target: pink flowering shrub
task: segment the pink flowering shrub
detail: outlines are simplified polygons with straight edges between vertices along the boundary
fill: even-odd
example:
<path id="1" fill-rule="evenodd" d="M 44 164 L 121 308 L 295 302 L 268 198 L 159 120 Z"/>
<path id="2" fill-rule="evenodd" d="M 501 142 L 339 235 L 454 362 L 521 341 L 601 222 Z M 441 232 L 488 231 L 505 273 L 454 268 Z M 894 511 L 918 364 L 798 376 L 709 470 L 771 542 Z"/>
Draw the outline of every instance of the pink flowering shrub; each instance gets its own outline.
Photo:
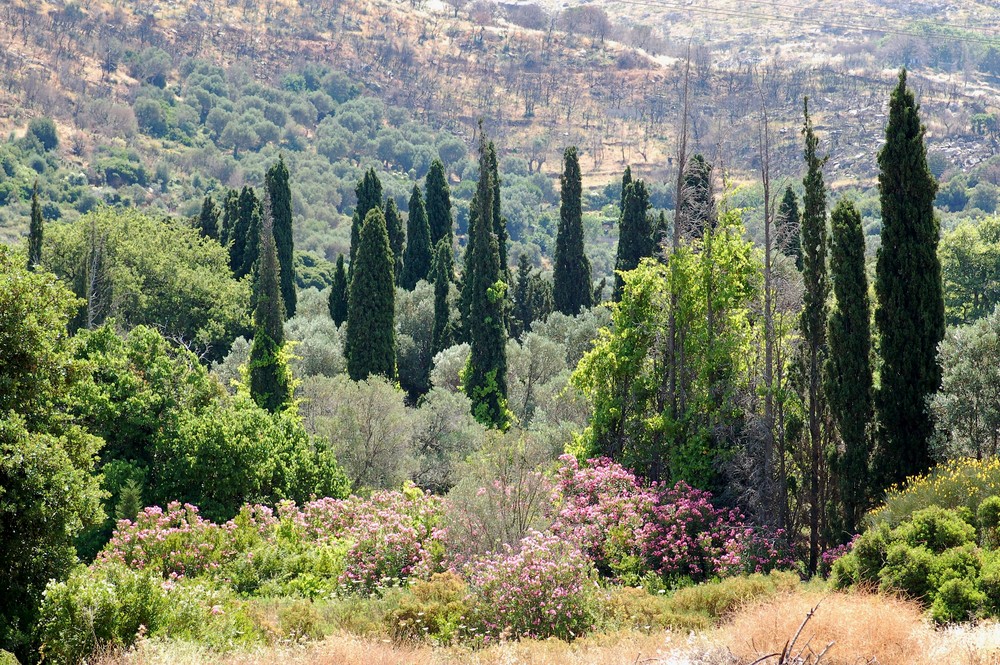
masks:
<path id="1" fill-rule="evenodd" d="M 464 569 L 474 600 L 470 629 L 488 642 L 501 638 L 544 638 L 552 636 L 568 640 L 585 633 L 593 628 L 595 617 L 595 571 L 587 557 L 573 544 L 555 535 L 533 532 L 523 539 L 517 549 L 507 546 L 504 552 L 492 554 L 470 562 Z"/>

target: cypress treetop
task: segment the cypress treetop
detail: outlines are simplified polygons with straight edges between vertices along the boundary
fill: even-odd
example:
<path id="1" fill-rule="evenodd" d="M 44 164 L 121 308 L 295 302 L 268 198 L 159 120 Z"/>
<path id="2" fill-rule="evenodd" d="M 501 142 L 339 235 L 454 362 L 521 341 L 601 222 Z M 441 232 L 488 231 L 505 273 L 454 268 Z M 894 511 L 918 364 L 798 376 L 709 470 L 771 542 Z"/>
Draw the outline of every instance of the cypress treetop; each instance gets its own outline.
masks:
<path id="1" fill-rule="evenodd" d="M 341 326 L 347 320 L 348 306 L 348 281 L 343 254 L 339 254 L 337 259 L 335 271 L 328 304 L 331 317 L 337 327 Z"/>
<path id="2" fill-rule="evenodd" d="M 931 465 L 929 442 L 933 432 L 933 420 L 926 406 L 927 398 L 939 388 L 941 372 L 937 360 L 937 346 L 945 334 L 941 268 L 937 253 L 939 225 L 932 208 L 938 186 L 927 165 L 923 128 L 913 93 L 907 89 L 905 68 L 891 96 L 885 143 L 878 156 L 882 227 L 882 243 L 877 255 L 876 278 L 877 305 L 875 318 L 880 340 L 881 382 L 876 401 L 880 429 L 877 474 L 884 486 L 903 481 L 908 476 L 925 472 Z"/>
<path id="3" fill-rule="evenodd" d="M 409 215 L 407 223 L 407 242 L 403 264 L 403 269 L 400 286 L 408 290 L 413 290 L 418 281 L 428 279 L 431 270 L 432 256 L 430 229 L 421 192 L 418 186 L 414 185 L 409 202 Z"/>
<path id="4" fill-rule="evenodd" d="M 803 255 L 803 273 L 805 289 L 803 296 L 802 329 L 805 337 L 818 347 L 825 346 L 827 307 L 829 288 L 826 262 L 827 234 L 826 193 L 822 170 L 827 158 L 821 158 L 817 155 L 818 139 L 814 132 L 808 110 L 808 98 L 804 104 L 805 123 L 803 131 L 805 138 L 805 156 L 807 171 L 804 181 L 805 190 L 801 223 L 801 235 Z"/>
<path id="5" fill-rule="evenodd" d="M 38 181 L 36 180 L 34 184 L 32 194 L 28 244 L 28 258 L 27 267 L 29 271 L 34 269 L 34 267 L 41 264 L 43 232 L 44 222 L 40 204 L 38 197 Z"/>
<path id="6" fill-rule="evenodd" d="M 394 310 L 395 288 L 393 277 L 394 261 L 390 247 L 384 214 L 376 205 L 367 214 L 360 233 L 360 240 L 350 278 L 346 344 L 347 371 L 354 381 L 364 380 L 373 375 L 381 375 L 390 379 L 396 378 Z"/>
<path id="7" fill-rule="evenodd" d="M 394 199 L 390 197 L 385 200 L 384 209 L 388 236 L 394 259 L 394 279 L 398 284 L 403 265 L 404 237 L 403 222 Z"/>
<path id="8" fill-rule="evenodd" d="M 796 196 L 790 185 L 785 192 L 778 208 L 778 234 L 780 246 L 783 253 L 790 258 L 794 258 L 796 267 L 801 272 L 803 268 L 800 232 L 800 215 Z"/>
<path id="9" fill-rule="evenodd" d="M 717 216 L 711 180 L 712 167 L 701 154 L 695 154 L 689 160 L 684 172 L 683 187 L 681 194 L 681 212 L 684 223 L 684 227 L 680 231 L 693 238 L 700 238 L 704 236 L 706 227 L 714 228 Z"/>
<path id="10" fill-rule="evenodd" d="M 198 229 L 201 236 L 219 241 L 219 213 L 212 199 L 211 195 L 207 195 L 203 201 L 203 205 L 198 220 Z"/>
<path id="11" fill-rule="evenodd" d="M 436 246 L 432 268 L 432 273 L 434 284 L 434 326 L 432 336 L 432 354 L 438 353 L 451 345 L 452 335 L 449 297 L 451 284 L 454 278 L 454 264 L 451 245 L 448 238 L 442 238 Z"/>
<path id="12" fill-rule="evenodd" d="M 434 248 L 443 239 L 447 239 L 450 246 L 453 242 L 453 224 L 450 195 L 450 191 L 443 163 L 439 159 L 435 159 L 432 163 L 426 178 L 426 208 L 427 218 L 430 229 L 430 243 Z"/>
<path id="13" fill-rule="evenodd" d="M 508 252 L 507 248 L 508 236 L 506 221 L 501 212 L 500 181 L 497 152 L 494 143 L 489 141 L 487 154 L 493 189 L 492 198 L 493 196 L 492 214 L 493 230 L 497 241 L 501 270 L 509 276 Z"/>
<path id="14" fill-rule="evenodd" d="M 357 201 L 354 213 L 352 217 L 350 261 L 352 271 L 356 252 L 360 242 L 360 231 L 369 211 L 380 206 L 383 200 L 382 185 L 373 167 L 364 173 L 355 190 Z"/>
<path id="15" fill-rule="evenodd" d="M 560 221 L 558 226 L 556 242 L 553 293 L 555 310 L 574 317 L 583 309 L 592 306 L 591 266 L 585 252 L 582 219 L 582 179 L 576 147 L 569 147 L 564 154 L 564 172 L 561 179 Z"/>
<path id="16" fill-rule="evenodd" d="M 282 357 L 282 347 L 284 343 L 283 325 L 285 320 L 284 306 L 280 288 L 280 269 L 273 232 L 273 222 L 266 214 L 261 226 L 259 254 L 254 282 L 254 336 L 248 363 L 251 395 L 259 406 L 273 413 L 283 409 L 291 400 L 291 383 L 288 369 Z"/>
<path id="17" fill-rule="evenodd" d="M 623 174 L 621 188 L 619 206 L 622 211 L 624 210 L 626 192 L 627 188 L 633 181 L 631 170 L 630 166 L 626 166 L 625 170 Z"/>
<path id="18" fill-rule="evenodd" d="M 290 318 L 295 315 L 297 302 L 295 286 L 293 229 L 292 224 L 291 195 L 289 181 L 289 172 L 281 156 L 279 160 L 267 171 L 265 180 L 269 198 L 271 215 L 273 219 L 274 235 L 280 269 L 280 278 L 282 296 L 284 301 L 286 316 Z"/>
<path id="19" fill-rule="evenodd" d="M 640 180 L 635 180 L 626 186 L 623 207 L 619 225 L 619 237 L 615 268 L 616 273 L 614 295 L 616 302 L 620 297 L 625 283 L 619 273 L 634 270 L 643 258 L 651 257 L 656 249 L 653 234 L 652 224 L 648 214 L 649 204 L 649 195 L 644 182 Z"/>

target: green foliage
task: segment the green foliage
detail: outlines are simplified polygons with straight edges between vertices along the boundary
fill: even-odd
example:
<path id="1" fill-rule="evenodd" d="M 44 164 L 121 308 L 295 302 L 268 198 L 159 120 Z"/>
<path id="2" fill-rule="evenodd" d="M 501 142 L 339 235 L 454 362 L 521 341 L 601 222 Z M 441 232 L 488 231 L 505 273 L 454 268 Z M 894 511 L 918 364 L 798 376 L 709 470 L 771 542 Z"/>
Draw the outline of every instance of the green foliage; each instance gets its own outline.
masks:
<path id="1" fill-rule="evenodd" d="M 286 318 L 294 317 L 296 310 L 296 301 L 294 255 L 294 247 L 292 227 L 291 193 L 289 183 L 289 173 L 283 158 L 279 157 L 278 161 L 267 172 L 265 179 L 270 205 L 270 212 L 273 223 L 274 242 L 277 252 L 277 259 L 280 270 L 280 289 Z"/>
<path id="2" fill-rule="evenodd" d="M 468 586 L 455 572 L 436 573 L 428 581 L 417 581 L 410 588 L 410 592 L 401 599 L 399 606 L 386 616 L 388 627 L 394 639 L 418 641 L 428 639 L 439 645 L 450 645 L 462 637 L 465 630 L 465 620 L 471 609 Z"/>
<path id="3" fill-rule="evenodd" d="M 591 307 L 593 303 L 590 263 L 585 252 L 582 219 L 582 180 L 576 148 L 567 148 L 564 154 L 564 171 L 561 177 L 561 196 L 560 219 L 556 242 L 553 293 L 554 309 L 568 315 L 576 315 L 583 309 Z M 533 318 L 525 322 L 522 317 L 522 324 L 526 330 Z M 520 277 L 518 282 L 520 291 Z"/>
<path id="4" fill-rule="evenodd" d="M 394 267 L 393 272 L 394 282 L 398 284 L 403 268 L 403 261 L 404 243 L 409 236 L 404 234 L 403 223 L 394 198 L 388 197 L 383 206 L 390 246 L 394 259 Z M 419 191 L 415 184 L 414 190 Z M 410 210 L 412 215 L 412 206 Z"/>
<path id="5" fill-rule="evenodd" d="M 59 139 L 57 130 L 54 121 L 50 118 L 45 116 L 32 119 L 29 123 L 27 131 L 28 135 L 36 139 L 43 149 L 47 152 L 55 150 L 59 144 Z"/>
<path id="6" fill-rule="evenodd" d="M 1000 495 L 1000 460 L 993 458 L 982 460 L 965 458 L 950 461 L 937 465 L 927 476 L 912 479 L 902 488 L 893 488 L 888 492 L 883 505 L 869 514 L 867 521 L 871 524 L 885 524 L 895 527 L 918 511 L 933 506 L 956 510 L 967 515 L 970 521 L 982 503 L 991 496 Z"/>
<path id="7" fill-rule="evenodd" d="M 704 237 L 707 227 L 710 231 L 716 224 L 717 214 L 712 189 L 711 175 L 712 167 L 701 154 L 695 154 L 688 161 L 684 171 L 683 188 L 681 195 L 681 213 L 683 224 L 682 232 L 694 238 Z M 659 236 L 653 239 L 659 241 Z"/>
<path id="8" fill-rule="evenodd" d="M 532 324 L 538 321 L 543 322 L 554 309 L 554 295 L 555 291 L 553 283 L 544 279 L 539 272 L 532 274 L 529 260 L 525 254 L 520 254 L 513 296 L 514 303 L 511 324 L 511 337 L 518 338 L 531 331 Z"/>
<path id="9" fill-rule="evenodd" d="M 341 253 L 338 258 L 329 296 L 328 307 L 330 315 L 336 326 L 340 326 L 347 320 L 348 310 L 348 280 L 344 262 L 344 257 Z"/>
<path id="10" fill-rule="evenodd" d="M 395 291 L 393 275 L 394 263 L 383 213 L 377 205 L 368 212 L 360 236 L 360 244 L 356 256 L 356 262 L 352 263 L 349 287 L 349 299 L 346 348 L 347 367 L 350 377 L 358 382 L 376 374 L 393 379 L 396 375 L 394 309 Z"/>
<path id="11" fill-rule="evenodd" d="M 282 410 L 290 403 L 292 396 L 291 378 L 284 353 L 284 329 L 285 313 L 283 301 L 281 271 L 271 219 L 267 218 L 262 229 L 259 254 L 254 282 L 254 335 L 248 365 L 250 394 L 258 405 L 273 413 Z"/>
<path id="12" fill-rule="evenodd" d="M 975 586 L 974 582 L 967 579 L 955 578 L 947 581 L 939 588 L 931 608 L 932 618 L 939 623 L 952 623 L 974 619 L 986 601 L 986 595 Z"/>
<path id="13" fill-rule="evenodd" d="M 779 205 L 778 211 L 779 229 L 779 244 L 784 254 L 794 259 L 796 267 L 801 272 L 803 268 L 800 229 L 800 217 L 796 195 L 790 186 L 788 186 Z"/>
<path id="14" fill-rule="evenodd" d="M 1000 301 L 1000 218 L 990 217 L 976 224 L 966 221 L 942 235 L 939 248 L 945 303 L 945 318 L 948 325 L 959 325 L 968 323 L 991 314 Z"/>
<path id="15" fill-rule="evenodd" d="M 454 259 L 451 247 L 447 239 L 442 239 L 436 246 L 431 269 L 434 287 L 434 323 L 431 350 L 434 356 L 452 345 L 453 329 L 451 318 L 451 304 L 450 299 L 451 285 L 454 280 Z"/>
<path id="16" fill-rule="evenodd" d="M 933 208 L 937 185 L 927 166 L 924 135 L 913 93 L 906 88 L 906 73 L 904 69 L 900 74 L 898 85 L 891 95 L 885 144 L 879 154 L 879 179 L 882 210 L 882 244 L 878 254 L 876 277 L 877 308 L 875 318 L 880 338 L 881 384 L 876 399 L 881 441 L 877 453 L 877 476 L 883 487 L 929 469 L 931 461 L 929 443 L 933 431 L 933 421 L 926 408 L 926 400 L 939 388 L 941 371 L 936 358 L 937 345 L 944 336 L 944 308 L 942 292 L 941 266 L 937 254 L 939 227 Z"/>
<path id="17" fill-rule="evenodd" d="M 446 240 L 447 247 L 451 248 L 453 241 L 453 224 L 451 206 L 451 196 L 443 163 L 436 158 L 430 166 L 425 185 L 426 193 L 425 197 L 427 217 L 430 233 L 430 245 L 436 247 L 442 239 Z"/>
<path id="18" fill-rule="evenodd" d="M 414 185 L 409 202 L 409 214 L 406 233 L 407 240 L 402 273 L 399 286 L 412 291 L 419 280 L 429 280 L 432 266 L 432 255 L 431 236 L 428 219 L 420 189 Z"/>
<path id="19" fill-rule="evenodd" d="M 350 243 L 350 266 L 353 274 L 356 255 L 361 242 L 361 235 L 362 227 L 367 223 L 367 216 L 370 211 L 381 206 L 383 201 L 382 184 L 373 167 L 364 173 L 364 175 L 355 188 L 356 204 L 352 220 Z"/>
<path id="20" fill-rule="evenodd" d="M 31 212 L 28 243 L 28 269 L 30 270 L 41 263 L 44 221 L 40 204 L 38 198 L 38 182 L 36 181 L 32 191 L 31 206 Z"/>
<path id="21" fill-rule="evenodd" d="M 616 301 L 621 299 L 625 284 L 624 273 L 636 269 L 643 258 L 651 257 L 656 249 L 651 221 L 648 215 L 649 201 L 648 191 L 644 182 L 639 180 L 627 184 L 623 189 L 622 210 L 619 225 L 619 235 L 617 255 L 615 266 L 615 286 L 613 297 Z"/>
<path id="22" fill-rule="evenodd" d="M 201 211 L 197 221 L 197 226 L 199 233 L 204 237 L 219 241 L 219 211 L 215 206 L 211 196 L 209 195 L 204 199 Z"/>

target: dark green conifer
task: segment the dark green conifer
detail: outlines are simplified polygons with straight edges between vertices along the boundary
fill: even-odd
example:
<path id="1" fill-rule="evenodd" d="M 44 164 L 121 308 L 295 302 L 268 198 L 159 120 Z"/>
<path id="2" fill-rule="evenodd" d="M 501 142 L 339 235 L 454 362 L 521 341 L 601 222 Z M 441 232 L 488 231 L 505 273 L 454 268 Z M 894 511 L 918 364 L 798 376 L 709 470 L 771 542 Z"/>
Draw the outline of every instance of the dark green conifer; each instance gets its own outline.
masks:
<path id="1" fill-rule="evenodd" d="M 695 154 L 689 159 L 684 173 L 683 188 L 681 195 L 681 212 L 684 223 L 681 232 L 693 238 L 703 238 L 706 228 L 714 228 L 716 221 L 716 210 L 711 180 L 712 167 L 701 154 Z"/>
<path id="2" fill-rule="evenodd" d="M 514 305 L 511 336 L 515 338 L 521 338 L 526 332 L 530 331 L 530 327 L 533 320 L 533 311 L 531 297 L 531 279 L 532 267 L 528 256 L 522 252 L 519 258 L 513 297 Z"/>
<path id="3" fill-rule="evenodd" d="M 337 259 L 335 271 L 328 304 L 331 317 L 337 327 L 341 326 L 347 320 L 348 308 L 348 281 L 343 254 L 339 254 Z"/>
<path id="4" fill-rule="evenodd" d="M 394 199 L 390 197 L 386 199 L 383 209 L 385 213 L 386 222 L 390 245 L 394 260 L 394 280 L 399 285 L 401 274 L 403 269 L 404 251 L 404 242 L 405 238 L 402 219 Z"/>
<path id="5" fill-rule="evenodd" d="M 239 218 L 238 205 L 239 193 L 232 189 L 227 192 L 227 194 L 223 204 L 221 228 L 220 233 L 220 243 L 225 247 L 230 247 L 231 253 L 231 244 L 235 237 L 235 229 Z M 232 270 L 232 261 L 230 261 L 230 266 Z"/>
<path id="6" fill-rule="evenodd" d="M 219 212 L 212 199 L 211 195 L 207 195 L 203 201 L 203 205 L 198 220 L 198 229 L 201 236 L 219 241 Z"/>
<path id="7" fill-rule="evenodd" d="M 790 185 L 786 190 L 779 206 L 778 213 L 779 235 L 782 251 L 787 257 L 794 258 L 796 267 L 801 272 L 803 267 L 800 232 L 800 215 L 796 196 Z"/>
<path id="8" fill-rule="evenodd" d="M 271 215 L 273 219 L 274 234 L 280 269 L 280 281 L 286 316 L 290 318 L 296 314 L 297 298 L 295 287 L 294 250 L 290 186 L 288 170 L 280 155 L 279 160 L 267 171 L 265 180 L 269 198 Z"/>
<path id="9" fill-rule="evenodd" d="M 285 319 L 284 307 L 280 286 L 280 269 L 273 232 L 273 222 L 266 215 L 261 227 L 259 254 L 260 258 L 256 266 L 254 284 L 254 335 L 248 363 L 251 396 L 259 406 L 273 413 L 283 409 L 291 400 L 291 382 L 288 368 L 282 356 L 284 340 L 283 326 Z"/>
<path id="10" fill-rule="evenodd" d="M 432 254 L 430 229 L 422 195 L 418 186 L 414 185 L 409 202 L 409 215 L 407 225 L 407 242 L 404 261 L 402 278 L 399 284 L 404 288 L 410 290 L 414 289 L 418 281 L 429 279 L 433 257 Z"/>
<path id="11" fill-rule="evenodd" d="M 835 303 L 829 320 L 828 333 L 829 354 L 825 368 L 825 390 L 832 417 L 843 445 L 837 465 L 841 500 L 844 508 L 844 535 L 856 533 L 868 504 L 870 467 L 870 448 L 867 434 L 873 413 L 873 383 L 871 361 L 870 305 L 865 264 L 865 243 L 860 214 L 851 202 L 841 199 L 831 214 L 830 271 Z"/>
<path id="12" fill-rule="evenodd" d="M 444 237 L 437 243 L 432 268 L 432 275 L 434 283 L 434 326 L 432 336 L 432 354 L 436 354 L 450 346 L 452 342 L 452 332 L 450 318 L 450 306 L 449 297 L 451 284 L 454 278 L 454 265 L 451 244 L 448 238 Z"/>
<path id="13" fill-rule="evenodd" d="M 380 206 L 383 200 L 382 185 L 373 167 L 364 174 L 355 189 L 357 201 L 352 219 L 350 258 L 350 269 L 353 270 L 355 255 L 360 242 L 360 232 L 369 211 Z"/>
<path id="14" fill-rule="evenodd" d="M 470 227 L 474 236 L 470 239 L 471 255 L 463 288 L 469 291 L 469 316 L 466 325 L 471 350 L 469 362 L 463 374 L 465 390 L 472 403 L 472 411 L 477 420 L 487 426 L 503 429 L 509 425 L 509 412 L 506 405 L 506 344 L 505 305 L 507 286 L 505 282 L 493 217 L 495 209 L 492 159 L 496 156 L 487 146 L 485 136 L 481 133 L 480 146 L 480 177 L 470 213 Z"/>
<path id="15" fill-rule="evenodd" d="M 884 486 L 901 482 L 909 476 L 925 472 L 932 463 L 929 446 L 934 427 L 926 400 L 939 388 L 941 371 L 937 361 L 937 346 L 945 334 L 941 268 L 938 256 L 939 224 L 932 209 L 938 185 L 928 169 L 923 128 L 913 93 L 906 87 L 906 71 L 901 70 L 898 85 L 891 94 L 885 144 L 878 155 L 882 226 L 882 243 L 877 256 L 876 281 L 877 308 L 875 318 L 880 340 L 881 382 L 876 401 L 880 432 L 876 475 Z"/>
<path id="16" fill-rule="evenodd" d="M 564 154 L 564 172 L 561 179 L 561 195 L 560 218 L 556 240 L 553 293 L 555 309 L 567 315 L 575 316 L 583 309 L 592 306 L 591 266 L 585 252 L 582 217 L 582 179 L 576 147 L 569 147 Z M 518 285 L 520 281 L 520 265 Z"/>
<path id="17" fill-rule="evenodd" d="M 450 247 L 453 243 L 453 224 L 450 195 L 450 191 L 443 163 L 436 158 L 432 163 L 426 179 L 425 187 L 426 193 L 426 211 L 428 223 L 430 230 L 430 245 L 436 248 L 441 239 L 447 239 Z"/>
<path id="18" fill-rule="evenodd" d="M 395 288 L 393 277 L 394 261 L 389 242 L 384 213 L 376 204 L 367 214 L 360 232 L 360 240 L 350 278 L 346 344 L 347 372 L 354 381 L 366 380 L 369 376 L 378 375 L 391 379 L 396 377 L 394 312 Z"/>
<path id="19" fill-rule="evenodd" d="M 28 245 L 28 259 L 27 266 L 28 270 L 34 270 L 34 267 L 41 264 L 43 232 L 44 222 L 40 204 L 38 197 L 38 181 L 36 180 L 33 187 L 31 205 Z"/>
<path id="20" fill-rule="evenodd" d="M 235 224 L 231 225 L 230 265 L 235 277 L 241 278 L 251 273 L 259 251 L 260 239 L 260 206 L 254 190 L 246 185 L 239 193 L 235 208 L 236 218 Z"/>
<path id="21" fill-rule="evenodd" d="M 652 256 L 655 251 L 652 225 L 648 214 L 649 204 L 649 195 L 643 180 L 635 180 L 626 186 L 623 207 L 619 225 L 619 237 L 615 268 L 616 273 L 614 295 L 616 302 L 620 297 L 625 283 L 619 273 L 634 270 L 643 258 Z"/>
<path id="22" fill-rule="evenodd" d="M 620 211 L 624 211 L 625 201 L 625 197 L 627 188 L 633 181 L 631 170 L 630 166 L 627 166 L 623 174 L 619 203 Z"/>
<path id="23" fill-rule="evenodd" d="M 488 147 L 488 159 L 493 187 L 493 230 L 497 241 L 501 270 L 508 278 L 509 283 L 509 269 L 507 244 L 508 240 L 507 223 L 501 212 L 500 179 L 498 168 L 498 159 L 494 142 L 490 141 Z"/>

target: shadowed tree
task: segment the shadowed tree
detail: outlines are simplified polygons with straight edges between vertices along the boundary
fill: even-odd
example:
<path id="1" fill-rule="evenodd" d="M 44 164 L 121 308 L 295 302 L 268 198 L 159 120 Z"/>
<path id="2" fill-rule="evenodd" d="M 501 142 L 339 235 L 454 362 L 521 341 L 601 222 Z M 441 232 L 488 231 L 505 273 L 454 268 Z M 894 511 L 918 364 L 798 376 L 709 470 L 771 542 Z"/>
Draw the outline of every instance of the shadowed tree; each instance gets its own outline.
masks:
<path id="1" fill-rule="evenodd" d="M 426 210 L 428 223 L 430 230 L 430 243 L 434 248 L 443 239 L 447 239 L 449 247 L 453 244 L 453 225 L 450 195 L 450 190 L 448 185 L 443 163 L 436 159 L 432 163 L 426 179 L 425 187 L 426 197 Z"/>
<path id="2" fill-rule="evenodd" d="M 613 298 L 617 302 L 620 298 L 624 283 L 621 273 L 634 270 L 642 259 L 653 255 L 656 248 L 653 239 L 653 228 L 648 214 L 649 204 L 649 195 L 644 182 L 640 179 L 626 184 L 619 226 L 619 237 L 615 267 L 615 286 Z"/>
<path id="3" fill-rule="evenodd" d="M 368 212 L 360 233 L 360 241 L 350 279 L 346 342 L 345 351 L 348 373 L 353 380 L 362 381 L 373 375 L 380 375 L 390 379 L 395 378 L 396 372 L 394 311 L 395 301 L 395 286 L 393 278 L 394 261 L 390 247 L 384 214 L 377 206 Z"/>
<path id="4" fill-rule="evenodd" d="M 432 336 L 432 354 L 437 354 L 450 346 L 452 341 L 452 328 L 450 320 L 450 307 L 449 296 L 451 284 L 454 278 L 454 264 L 451 246 L 447 238 L 442 238 L 437 245 L 431 271 L 434 284 L 434 326 Z"/>
<path id="5" fill-rule="evenodd" d="M 250 388 L 250 394 L 259 406 L 273 413 L 283 409 L 291 400 L 291 377 L 286 363 L 282 356 L 285 314 L 280 285 L 280 268 L 270 215 L 265 215 L 261 227 L 259 255 L 254 283 L 254 336 L 248 363 Z"/>
<path id="6" fill-rule="evenodd" d="M 219 241 L 219 212 L 212 199 L 211 195 L 207 195 L 204 199 L 201 211 L 198 220 L 198 225 L 199 233 L 204 237 Z"/>
<path id="7" fill-rule="evenodd" d="M 34 184 L 32 193 L 28 245 L 28 259 L 27 266 L 28 270 L 33 270 L 35 266 L 41 263 L 44 220 L 43 219 L 41 208 L 38 198 L 38 181 L 36 180 Z"/>
<path id="8" fill-rule="evenodd" d="M 283 158 L 279 156 L 279 160 L 268 171 L 265 178 L 274 230 L 274 237 L 280 269 L 280 281 L 286 316 L 290 318 L 295 315 L 297 302 L 296 297 L 294 263 L 294 247 L 292 223 L 291 196 L 289 181 L 289 173 L 284 163 Z"/>
<path id="9" fill-rule="evenodd" d="M 347 320 L 348 308 L 348 282 L 343 253 L 338 256 L 328 303 L 331 317 L 337 327 L 341 326 Z"/>
<path id="10" fill-rule="evenodd" d="M 349 268 L 353 270 L 354 259 L 360 242 L 360 232 L 369 211 L 380 206 L 382 202 L 382 186 L 374 168 L 370 168 L 364 175 L 355 190 L 357 201 L 352 219 L 351 234 L 351 242 Z"/>
<path id="11" fill-rule="evenodd" d="M 390 197 L 386 199 L 383 209 L 385 214 L 387 230 L 390 244 L 390 248 L 393 254 L 394 262 L 394 279 L 398 284 L 403 267 L 404 232 L 402 220 L 394 199 Z"/>
<path id="12" fill-rule="evenodd" d="M 422 196 L 418 186 L 414 185 L 409 202 L 409 215 L 407 225 L 407 242 L 400 285 L 407 290 L 413 290 L 419 280 L 429 280 L 432 258 L 432 254 L 430 230 Z"/>
<path id="13" fill-rule="evenodd" d="M 794 259 L 796 267 L 801 273 L 803 269 L 800 230 L 800 217 L 797 198 L 790 185 L 786 190 L 779 205 L 778 213 L 779 233 L 779 243 L 784 254 Z"/>
<path id="14" fill-rule="evenodd" d="M 555 309 L 567 315 L 576 316 L 582 309 L 591 307 L 593 295 L 590 264 L 585 252 L 582 219 L 582 179 L 576 147 L 571 147 L 564 152 L 564 172 L 561 179 L 561 195 L 560 218 L 556 241 L 553 294 Z"/>

